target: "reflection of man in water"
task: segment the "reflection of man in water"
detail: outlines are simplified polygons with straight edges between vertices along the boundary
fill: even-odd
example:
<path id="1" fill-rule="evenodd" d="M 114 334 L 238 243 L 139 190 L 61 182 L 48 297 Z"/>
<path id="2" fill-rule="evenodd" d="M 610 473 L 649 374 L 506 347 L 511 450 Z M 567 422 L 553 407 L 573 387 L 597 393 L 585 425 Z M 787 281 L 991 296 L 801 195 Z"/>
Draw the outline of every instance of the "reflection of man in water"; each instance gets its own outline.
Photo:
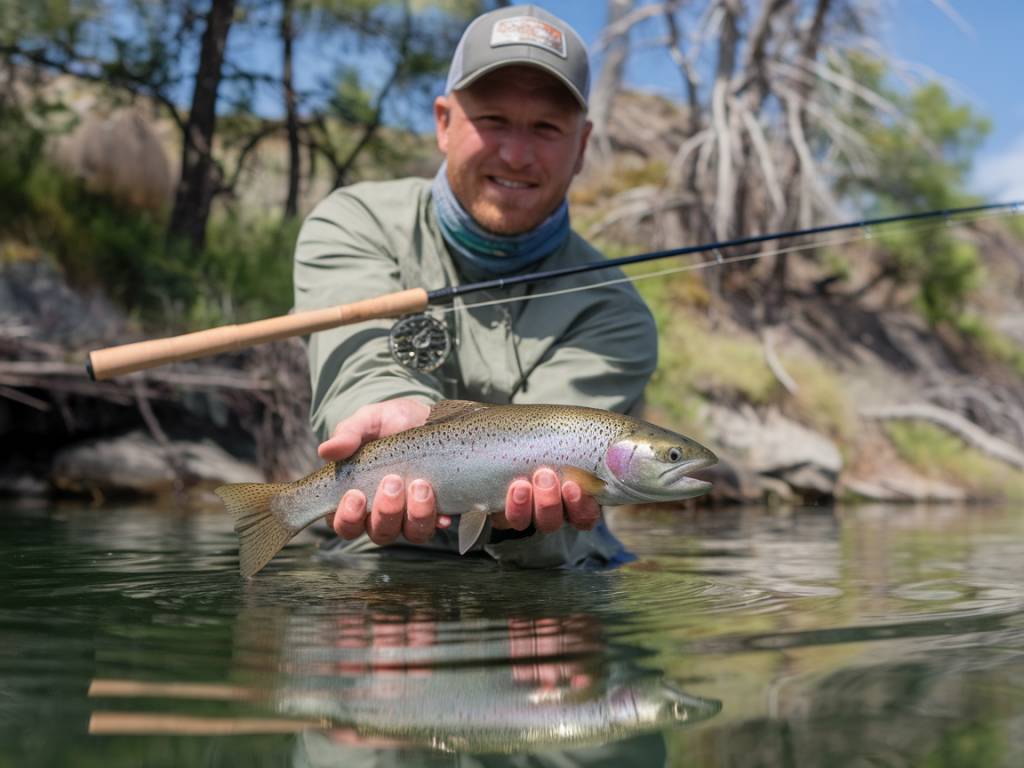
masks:
<path id="1" fill-rule="evenodd" d="M 300 310 L 331 306 L 411 287 L 448 285 L 518 273 L 560 268 L 598 260 L 601 255 L 570 229 L 565 193 L 582 164 L 591 125 L 586 118 L 589 67 L 584 43 L 565 22 L 533 6 L 515 6 L 480 16 L 467 28 L 453 58 L 445 94 L 435 101 L 436 138 L 447 161 L 434 180 L 412 179 L 360 184 L 335 191 L 309 215 L 299 236 L 295 256 L 295 303 Z M 483 307 L 453 314 L 450 324 L 458 340 L 450 360 L 435 374 L 408 371 L 392 359 L 383 325 L 350 326 L 313 334 L 309 350 L 313 391 L 312 422 L 322 439 L 321 458 L 343 461 L 367 441 L 424 424 L 433 402 L 450 397 L 496 403 L 557 403 L 582 405 L 624 412 L 636 409 L 656 362 L 656 330 L 650 313 L 631 284 L 597 285 L 623 273 L 610 270 L 554 281 L 553 290 L 590 284 L 593 288 L 547 300 L 519 301 L 506 307 Z M 504 513 L 491 515 L 493 530 L 482 548 L 495 558 L 527 566 L 615 564 L 624 555 L 621 545 L 605 528 L 597 502 L 572 481 L 563 482 L 546 467 L 509 485 Z M 347 491 L 329 522 L 349 552 L 397 542 L 458 551 L 448 518 L 437 516 L 433 488 L 425 478 L 383 477 L 370 508 L 362 491 Z"/>

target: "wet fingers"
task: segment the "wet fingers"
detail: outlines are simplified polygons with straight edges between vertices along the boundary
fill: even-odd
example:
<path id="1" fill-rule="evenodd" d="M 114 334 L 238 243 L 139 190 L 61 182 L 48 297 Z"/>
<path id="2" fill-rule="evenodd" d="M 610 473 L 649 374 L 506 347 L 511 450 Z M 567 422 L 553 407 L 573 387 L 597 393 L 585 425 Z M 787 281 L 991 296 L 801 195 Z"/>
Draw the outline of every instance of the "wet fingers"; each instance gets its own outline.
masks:
<path id="1" fill-rule="evenodd" d="M 591 496 L 584 494 L 577 482 L 567 480 L 562 486 L 562 495 L 569 523 L 578 530 L 591 530 L 596 524 L 600 516 L 600 507 L 597 501 Z"/>
<path id="2" fill-rule="evenodd" d="M 343 495 L 333 519 L 333 527 L 338 536 L 348 540 L 354 539 L 363 533 L 366 528 L 366 496 L 359 491 L 351 489 Z"/>
<path id="3" fill-rule="evenodd" d="M 423 544 L 432 537 L 436 523 L 436 507 L 435 498 L 430 484 L 424 480 L 418 479 L 410 483 L 407 493 L 407 510 L 402 531 L 404 536 L 410 543 Z"/>
<path id="4" fill-rule="evenodd" d="M 524 478 L 513 481 L 509 486 L 506 497 L 505 510 L 501 526 L 492 517 L 492 522 L 496 527 L 509 527 L 519 531 L 525 530 L 530 524 L 533 514 L 533 489 L 530 481 Z"/>
<path id="5" fill-rule="evenodd" d="M 378 545 L 384 545 L 393 543 L 401 532 L 405 508 L 405 490 L 402 478 L 397 475 L 388 475 L 383 478 L 374 497 L 368 533 L 371 540 Z"/>
<path id="6" fill-rule="evenodd" d="M 534 519 L 537 529 L 545 533 L 550 533 L 559 529 L 563 522 L 564 515 L 561 491 L 556 474 L 551 469 L 539 469 L 534 473 L 532 486 L 534 507 Z"/>

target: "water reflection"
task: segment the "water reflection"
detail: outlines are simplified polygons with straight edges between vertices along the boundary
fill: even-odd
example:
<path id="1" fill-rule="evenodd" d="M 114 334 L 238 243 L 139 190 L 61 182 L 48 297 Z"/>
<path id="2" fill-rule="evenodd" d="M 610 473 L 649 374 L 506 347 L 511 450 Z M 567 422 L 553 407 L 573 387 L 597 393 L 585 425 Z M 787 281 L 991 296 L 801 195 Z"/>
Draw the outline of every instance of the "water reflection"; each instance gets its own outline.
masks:
<path id="1" fill-rule="evenodd" d="M 248 582 L 233 630 L 232 684 L 158 683 L 108 679 L 93 679 L 89 694 L 98 699 L 145 700 L 149 710 L 164 701 L 187 699 L 245 704 L 252 712 L 231 717 L 198 717 L 172 712 L 97 711 L 92 714 L 89 731 L 95 734 L 220 734 L 301 732 L 296 746 L 303 762 L 348 764 L 350 758 L 367 765 L 368 750 L 385 762 L 412 749 L 479 754 L 514 754 L 529 751 L 562 752 L 555 762 L 583 765 L 611 757 L 642 759 L 645 765 L 665 762 L 664 729 L 700 722 L 718 714 L 720 702 L 689 695 L 641 660 L 634 646 L 614 647 L 603 633 L 611 610 L 606 574 L 505 572 L 490 562 L 460 562 L 364 556 L 332 564 L 336 596 L 326 594 L 322 575 L 292 573 L 290 578 L 259 578 Z M 451 575 L 472 582 L 472 588 L 437 589 L 436 571 L 426 583 L 423 568 L 453 568 Z M 544 591 L 543 610 L 525 610 L 517 595 L 539 589 Z M 545 615 L 552 605 L 565 607 L 564 614 Z"/>
<path id="2" fill-rule="evenodd" d="M 618 531 L 641 561 L 611 573 L 528 572 L 469 558 L 324 561 L 305 544 L 291 547 L 253 582 L 237 579 L 235 538 L 222 516 L 185 517 L 147 508 L 0 513 L 0 765 L 409 765 L 572 764 L 706 766 L 1021 766 L 1024 758 L 1024 509 L 887 508 L 670 512 L 648 510 L 616 520 Z M 596 746 L 584 746 L 594 722 L 603 725 Z"/>

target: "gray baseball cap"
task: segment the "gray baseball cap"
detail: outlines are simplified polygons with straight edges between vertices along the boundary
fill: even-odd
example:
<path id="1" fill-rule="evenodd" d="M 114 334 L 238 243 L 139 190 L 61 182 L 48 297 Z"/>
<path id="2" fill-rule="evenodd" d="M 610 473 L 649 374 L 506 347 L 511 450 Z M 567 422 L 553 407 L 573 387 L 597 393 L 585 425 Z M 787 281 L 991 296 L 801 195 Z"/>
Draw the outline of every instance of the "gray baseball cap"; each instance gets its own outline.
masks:
<path id="1" fill-rule="evenodd" d="M 587 107 L 590 78 L 589 64 L 586 49 L 580 37 L 565 21 L 534 5 L 520 5 L 495 10 L 477 17 L 464 32 L 453 57 L 445 89 L 446 94 L 466 87 L 484 75 L 502 67 L 517 64 L 537 67 L 554 76 L 566 86 L 585 111 Z"/>

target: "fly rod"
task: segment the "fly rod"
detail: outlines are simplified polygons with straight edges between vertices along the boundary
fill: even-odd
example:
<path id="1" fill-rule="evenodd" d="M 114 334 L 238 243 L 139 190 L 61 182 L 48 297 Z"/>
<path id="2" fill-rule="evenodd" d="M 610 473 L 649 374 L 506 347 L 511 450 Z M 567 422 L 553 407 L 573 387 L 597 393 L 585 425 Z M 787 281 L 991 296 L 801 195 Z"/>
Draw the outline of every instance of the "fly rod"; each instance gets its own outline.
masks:
<path id="1" fill-rule="evenodd" d="M 260 344 L 375 319 L 395 318 L 424 312 L 429 306 L 443 304 L 472 293 L 499 290 L 523 284 L 534 284 L 583 273 L 682 256 L 781 240 L 898 223 L 943 218 L 1008 209 L 1022 210 L 1024 201 L 1013 201 L 896 215 L 745 237 L 597 261 L 556 269 L 433 289 L 412 288 L 351 303 L 240 324 L 233 324 L 187 334 L 126 344 L 92 351 L 86 360 L 86 370 L 92 380 L 102 380 L 175 362 L 222 353 Z"/>

